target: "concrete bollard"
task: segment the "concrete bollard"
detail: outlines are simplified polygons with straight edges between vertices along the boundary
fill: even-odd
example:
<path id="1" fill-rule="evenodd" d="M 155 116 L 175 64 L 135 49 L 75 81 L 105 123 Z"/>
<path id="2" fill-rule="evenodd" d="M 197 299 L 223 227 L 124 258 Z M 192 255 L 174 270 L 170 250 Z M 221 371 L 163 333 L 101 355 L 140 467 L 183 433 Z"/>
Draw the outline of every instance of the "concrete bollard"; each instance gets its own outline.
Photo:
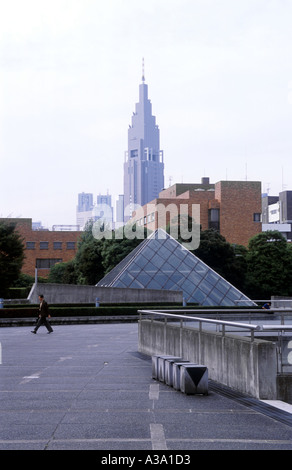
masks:
<path id="1" fill-rule="evenodd" d="M 181 364 L 180 371 L 180 389 L 183 393 L 188 394 L 199 394 L 208 395 L 208 370 L 206 366 L 198 364 L 194 364 L 188 363 L 190 364 Z"/>
<path id="2" fill-rule="evenodd" d="M 173 386 L 173 368 L 174 364 L 179 362 L 180 364 L 185 363 L 189 363 L 189 361 L 178 358 L 180 359 L 166 359 L 165 364 L 165 383 L 170 386 Z"/>
<path id="3" fill-rule="evenodd" d="M 181 362 L 174 362 L 173 365 L 173 372 L 172 370 L 173 376 L 173 383 L 172 385 L 175 390 L 180 390 L 180 370 L 181 366 L 186 364 L 185 360 Z M 190 364 L 189 361 L 188 364 Z"/>
<path id="4" fill-rule="evenodd" d="M 152 356 L 152 378 L 156 379 L 162 382 L 166 381 L 165 380 L 165 360 L 170 359 L 179 360 L 180 358 L 168 355 L 156 355 Z"/>
<path id="5" fill-rule="evenodd" d="M 158 355 L 154 355 L 153 357 L 152 355 L 152 378 L 158 380 L 158 360 L 159 356 Z"/>

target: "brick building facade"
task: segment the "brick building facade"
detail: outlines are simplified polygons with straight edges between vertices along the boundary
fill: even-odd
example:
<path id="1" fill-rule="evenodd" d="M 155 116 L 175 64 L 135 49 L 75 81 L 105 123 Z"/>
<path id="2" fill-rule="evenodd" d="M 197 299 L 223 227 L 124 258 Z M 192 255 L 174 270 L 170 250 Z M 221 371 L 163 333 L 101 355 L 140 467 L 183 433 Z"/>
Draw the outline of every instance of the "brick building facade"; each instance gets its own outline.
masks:
<path id="1" fill-rule="evenodd" d="M 261 183 L 248 181 L 221 181 L 215 184 L 215 199 L 220 203 L 220 233 L 230 242 L 247 246 L 250 238 L 262 231 L 261 214 L 262 210 L 261 189 Z"/>
<path id="2" fill-rule="evenodd" d="M 160 192 L 159 197 L 153 201 L 137 210 L 132 216 L 139 226 L 143 225 L 153 231 L 158 227 L 163 228 L 163 217 L 159 217 L 165 206 L 171 210 L 166 215 L 166 226 L 182 204 L 188 206 L 188 214 L 192 217 L 192 205 L 198 205 L 200 214 L 198 222 L 204 231 L 211 228 L 219 231 L 226 239 L 229 243 L 247 246 L 251 237 L 262 231 L 261 214 L 261 182 L 245 181 L 220 181 L 214 184 L 209 184 L 209 178 L 202 178 L 201 184 L 176 184 Z"/>
<path id="3" fill-rule="evenodd" d="M 66 262 L 71 260 L 75 257 L 77 250 L 77 246 L 79 238 L 82 232 L 78 231 L 60 231 L 38 230 L 32 230 L 32 219 L 20 219 L 0 219 L 0 222 L 11 223 L 16 224 L 16 229 L 23 240 L 25 257 L 23 267 L 21 272 L 35 277 L 35 268 L 38 268 L 38 275 L 42 277 L 47 277 L 52 266 L 59 262 Z"/>

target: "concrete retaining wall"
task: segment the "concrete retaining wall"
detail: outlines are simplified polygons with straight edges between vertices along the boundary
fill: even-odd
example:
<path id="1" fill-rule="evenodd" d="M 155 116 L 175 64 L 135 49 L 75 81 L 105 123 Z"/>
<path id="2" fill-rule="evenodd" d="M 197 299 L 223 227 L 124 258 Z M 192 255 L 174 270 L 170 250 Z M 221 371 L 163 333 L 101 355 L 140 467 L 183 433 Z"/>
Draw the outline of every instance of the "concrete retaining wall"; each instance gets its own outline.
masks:
<path id="1" fill-rule="evenodd" d="M 193 328 L 180 327 L 180 325 L 142 319 L 139 323 L 139 351 L 148 355 L 167 354 L 181 357 L 192 362 L 203 364 L 208 367 L 209 378 L 234 389 L 260 399 L 267 399 L 272 400 L 277 398 L 276 378 L 277 374 L 277 364 L 276 345 L 272 342 L 256 339 L 252 341 L 248 338 L 237 335 L 232 335 L 206 331 Z"/>
<path id="2" fill-rule="evenodd" d="M 183 298 L 182 292 L 165 290 L 121 288 L 88 286 L 79 285 L 53 284 L 42 283 L 40 284 L 34 284 L 28 297 L 30 303 L 39 303 L 38 295 L 43 294 L 46 300 L 50 303 L 95 303 L 97 297 L 101 303 L 146 303 L 151 304 L 151 302 L 173 302 L 182 304 Z"/>

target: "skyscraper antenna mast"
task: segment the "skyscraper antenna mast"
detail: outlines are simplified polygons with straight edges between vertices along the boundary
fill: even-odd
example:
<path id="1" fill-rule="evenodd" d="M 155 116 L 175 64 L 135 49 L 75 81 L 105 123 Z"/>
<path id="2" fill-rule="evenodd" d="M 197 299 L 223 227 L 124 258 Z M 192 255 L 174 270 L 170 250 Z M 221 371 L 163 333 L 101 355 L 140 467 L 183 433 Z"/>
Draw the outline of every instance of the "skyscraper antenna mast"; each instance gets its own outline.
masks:
<path id="1" fill-rule="evenodd" d="M 144 84 L 145 80 L 145 73 L 144 62 L 144 58 L 142 58 L 142 81 Z"/>

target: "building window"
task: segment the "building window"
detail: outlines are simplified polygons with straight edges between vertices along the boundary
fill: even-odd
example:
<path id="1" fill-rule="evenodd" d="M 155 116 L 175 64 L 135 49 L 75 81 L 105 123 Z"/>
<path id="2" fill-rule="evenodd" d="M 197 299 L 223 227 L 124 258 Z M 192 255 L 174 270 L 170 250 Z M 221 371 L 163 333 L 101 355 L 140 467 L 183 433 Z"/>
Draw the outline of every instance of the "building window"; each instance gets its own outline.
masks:
<path id="1" fill-rule="evenodd" d="M 62 262 L 62 259 L 36 259 L 36 268 L 39 269 L 49 269 L 55 265 L 57 263 Z"/>
<path id="2" fill-rule="evenodd" d="M 75 242 L 67 242 L 66 247 L 67 245 L 67 250 L 74 250 L 75 248 Z"/>
<path id="3" fill-rule="evenodd" d="M 26 249 L 29 250 L 34 250 L 35 248 L 35 242 L 29 241 L 27 241 L 26 244 Z"/>
<path id="4" fill-rule="evenodd" d="M 253 221 L 256 222 L 261 222 L 261 213 L 254 213 L 253 216 Z"/>
<path id="5" fill-rule="evenodd" d="M 59 242 L 57 241 L 53 243 L 54 250 L 62 250 L 62 242 Z"/>
<path id="6" fill-rule="evenodd" d="M 220 210 L 218 209 L 209 209 L 208 214 L 208 228 L 211 229 L 218 231 L 220 230 Z"/>
<path id="7" fill-rule="evenodd" d="M 138 149 L 133 149 L 135 150 L 131 150 L 130 155 L 131 159 L 132 158 L 138 157 Z"/>
<path id="8" fill-rule="evenodd" d="M 49 242 L 43 241 L 41 241 L 40 244 L 40 249 L 43 250 L 47 250 L 49 247 Z"/>

